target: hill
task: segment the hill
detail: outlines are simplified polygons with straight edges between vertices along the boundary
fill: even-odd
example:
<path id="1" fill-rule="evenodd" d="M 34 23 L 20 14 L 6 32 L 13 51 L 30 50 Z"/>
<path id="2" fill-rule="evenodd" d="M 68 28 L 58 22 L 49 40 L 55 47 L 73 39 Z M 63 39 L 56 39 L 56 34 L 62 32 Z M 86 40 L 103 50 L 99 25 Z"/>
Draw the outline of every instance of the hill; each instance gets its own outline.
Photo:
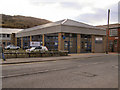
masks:
<path id="1" fill-rule="evenodd" d="M 0 21 L 1 19 L 1 15 L 2 17 L 2 25 L 0 25 L 1 26 L 5 28 L 18 28 L 23 29 L 33 27 L 39 25 L 45 24 L 50 22 L 52 22 L 44 19 L 42 19 L 31 17 L 21 16 L 19 15 L 13 16 L 2 14 L 0 14 Z"/>

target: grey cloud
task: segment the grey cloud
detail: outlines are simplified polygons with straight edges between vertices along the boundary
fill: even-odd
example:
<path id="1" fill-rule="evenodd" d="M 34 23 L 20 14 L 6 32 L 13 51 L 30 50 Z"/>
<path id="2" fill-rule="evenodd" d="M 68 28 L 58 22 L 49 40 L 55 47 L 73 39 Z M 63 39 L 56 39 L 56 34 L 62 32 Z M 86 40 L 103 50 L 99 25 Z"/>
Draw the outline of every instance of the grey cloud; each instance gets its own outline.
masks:
<path id="1" fill-rule="evenodd" d="M 90 14 L 92 13 L 88 14 L 90 13 L 86 14 L 79 15 L 79 16 L 74 19 L 76 19 L 83 22 L 87 23 L 91 23 L 91 24 L 95 22 L 100 22 L 106 19 L 107 18 L 106 15 L 107 15 L 105 10 L 99 9 L 98 9 L 95 14 Z"/>
<path id="2" fill-rule="evenodd" d="M 87 14 L 83 14 L 76 17 L 75 18 L 75 19 L 83 22 L 90 23 L 92 24 L 93 22 L 95 25 L 95 21 L 96 23 L 99 22 L 106 21 L 107 24 L 107 16 L 108 10 L 107 9 L 103 9 L 95 8 L 96 9 L 92 9 L 97 13 L 93 14 L 89 13 Z M 113 5 L 109 7 L 111 11 L 110 16 L 110 24 L 112 22 L 116 22 L 117 24 L 118 20 L 118 13 L 117 4 Z M 102 23 L 101 22 L 101 24 L 102 24 Z"/>
<path id="3" fill-rule="evenodd" d="M 97 22 L 95 23 L 99 22 L 106 21 L 107 24 L 107 9 L 93 8 L 92 8 L 95 12 L 95 14 L 88 13 L 86 14 L 78 15 L 77 17 L 73 18 L 73 19 L 81 21 L 87 23 L 92 23 L 90 24 Z M 93 7 L 91 6 L 95 3 L 91 2 L 83 3 L 78 3 L 74 1 L 68 2 L 65 1 L 64 3 L 63 1 L 61 2 L 59 1 L 61 7 L 66 8 L 79 10 L 80 13 L 81 9 L 82 9 L 89 6 L 89 7 Z M 118 22 L 118 10 L 117 8 L 118 4 L 114 4 L 114 5 L 107 7 L 111 9 L 110 20 L 110 22 Z M 38 5 L 42 4 L 44 5 L 49 4 L 53 4 L 57 2 L 58 1 L 52 0 L 47 1 L 49 0 L 29 0 L 31 4 L 36 5 L 40 6 Z M 120 10 L 119 12 L 119 23 L 120 21 Z M 120 1 L 119 3 L 119 11 L 120 9 Z M 68 19 L 70 16 L 71 15 L 68 15 Z M 102 8 L 102 5 L 101 6 Z"/>
<path id="4" fill-rule="evenodd" d="M 111 14 L 110 18 L 111 16 L 111 21 L 114 22 L 118 22 L 118 4 L 116 4 L 110 7 L 111 11 L 111 12 L 110 16 Z"/>
<path id="5" fill-rule="evenodd" d="M 120 2 L 119 0 L 118 7 L 118 21 L 120 24 Z"/>

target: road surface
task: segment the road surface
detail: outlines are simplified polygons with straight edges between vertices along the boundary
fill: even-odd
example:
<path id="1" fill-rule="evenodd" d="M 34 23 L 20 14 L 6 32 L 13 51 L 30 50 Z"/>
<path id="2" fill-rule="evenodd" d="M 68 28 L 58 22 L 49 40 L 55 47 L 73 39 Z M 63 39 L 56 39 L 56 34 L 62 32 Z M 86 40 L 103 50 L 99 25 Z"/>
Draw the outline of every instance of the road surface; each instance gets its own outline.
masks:
<path id="1" fill-rule="evenodd" d="M 18 64 L 4 65 L 2 66 L 3 74 L 2 79 L 3 85 L 2 83 L 3 88 L 118 88 L 118 56 L 116 55 L 108 55 L 104 56 L 87 58 L 81 58 L 66 60 L 51 61 L 45 62 L 28 63 L 24 64 Z"/>

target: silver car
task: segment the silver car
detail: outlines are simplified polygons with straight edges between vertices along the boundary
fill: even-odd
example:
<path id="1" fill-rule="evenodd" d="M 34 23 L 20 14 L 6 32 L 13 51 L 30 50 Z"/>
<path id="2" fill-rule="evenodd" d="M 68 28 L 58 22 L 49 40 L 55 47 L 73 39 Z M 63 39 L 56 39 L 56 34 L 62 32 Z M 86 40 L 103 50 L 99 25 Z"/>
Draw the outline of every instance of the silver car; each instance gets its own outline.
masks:
<path id="1" fill-rule="evenodd" d="M 33 47 L 29 49 L 26 50 L 26 52 L 36 51 L 40 51 L 43 52 L 48 51 L 47 47 L 45 46 L 36 46 L 38 47 Z"/>
<path id="2" fill-rule="evenodd" d="M 4 48 L 7 50 L 11 49 L 18 50 L 20 47 L 19 46 L 9 45 Z"/>

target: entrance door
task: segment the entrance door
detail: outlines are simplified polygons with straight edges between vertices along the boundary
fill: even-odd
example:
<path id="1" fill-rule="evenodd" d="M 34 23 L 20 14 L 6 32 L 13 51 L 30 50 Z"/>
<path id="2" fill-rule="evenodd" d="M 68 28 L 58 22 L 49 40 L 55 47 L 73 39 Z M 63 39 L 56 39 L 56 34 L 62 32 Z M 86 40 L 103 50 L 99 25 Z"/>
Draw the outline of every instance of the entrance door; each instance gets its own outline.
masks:
<path id="1" fill-rule="evenodd" d="M 109 43 L 109 51 L 112 52 L 117 52 L 117 40 L 110 40 Z"/>
<path id="2" fill-rule="evenodd" d="M 95 42 L 94 46 L 95 44 L 94 52 L 97 53 L 103 53 L 104 51 L 104 44 L 103 37 L 101 36 L 95 36 Z"/>
<path id="3" fill-rule="evenodd" d="M 70 53 L 76 53 L 77 51 L 77 38 L 76 37 L 72 37 L 71 39 L 70 37 L 69 48 Z"/>
<path id="4" fill-rule="evenodd" d="M 110 40 L 109 43 L 109 52 L 114 52 L 114 44 L 112 40 Z"/>
<path id="5" fill-rule="evenodd" d="M 114 52 L 117 52 L 117 46 L 118 48 L 117 44 L 118 46 L 117 41 L 117 40 L 114 40 Z"/>
<path id="6" fill-rule="evenodd" d="M 70 35 L 72 36 L 66 37 L 66 38 L 64 42 L 64 50 L 66 50 L 70 53 L 76 53 L 77 51 L 77 38 L 75 34 Z"/>
<path id="7" fill-rule="evenodd" d="M 70 52 L 70 47 L 69 43 L 71 42 L 68 41 L 64 41 L 64 50 L 68 50 L 66 51 Z"/>
<path id="8" fill-rule="evenodd" d="M 81 35 L 81 52 L 83 53 L 87 53 L 91 52 L 91 36 L 89 35 Z"/>

